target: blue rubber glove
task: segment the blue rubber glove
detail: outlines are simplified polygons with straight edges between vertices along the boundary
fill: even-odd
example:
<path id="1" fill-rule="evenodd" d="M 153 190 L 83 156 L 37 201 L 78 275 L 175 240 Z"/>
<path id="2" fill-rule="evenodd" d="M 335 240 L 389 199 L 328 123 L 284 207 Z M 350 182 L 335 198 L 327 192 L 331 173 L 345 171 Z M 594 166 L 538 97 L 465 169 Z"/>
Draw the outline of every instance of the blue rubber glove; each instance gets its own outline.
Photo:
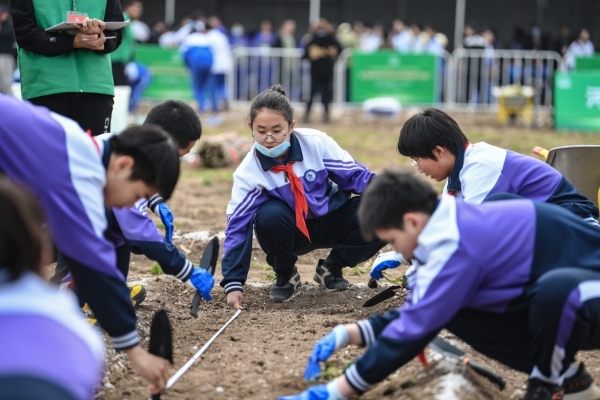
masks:
<path id="1" fill-rule="evenodd" d="M 213 300 L 210 294 L 215 282 L 214 277 L 206 270 L 198 267 L 194 267 L 192 274 L 187 283 L 192 286 L 199 291 L 203 298 L 207 301 Z"/>
<path id="2" fill-rule="evenodd" d="M 310 381 L 318 378 L 321 372 L 320 362 L 326 360 L 337 350 L 348 345 L 349 341 L 349 334 L 345 326 L 340 324 L 335 327 L 331 332 L 324 337 L 316 344 L 308 361 L 304 374 L 305 380 Z"/>
<path id="3" fill-rule="evenodd" d="M 393 268 L 397 268 L 405 260 L 401 254 L 391 251 L 393 252 L 380 253 L 376 259 L 371 269 L 370 276 L 374 279 L 378 280 L 383 278 L 382 271 Z"/>
<path id="4" fill-rule="evenodd" d="M 170 244 L 172 244 L 173 226 L 173 215 L 170 209 L 161 196 L 157 193 L 148 200 L 148 206 L 155 214 L 159 215 L 163 224 L 165 228 L 165 241 Z"/>
<path id="5" fill-rule="evenodd" d="M 327 384 L 314 386 L 299 394 L 295 395 L 285 396 L 279 397 L 279 400 L 346 400 L 346 397 L 342 396 L 337 386 L 337 378 Z"/>
<path id="6" fill-rule="evenodd" d="M 156 212 L 160 217 L 163 224 L 165 228 L 165 241 L 170 244 L 172 244 L 172 239 L 174 227 L 173 224 L 173 215 L 170 209 L 166 203 L 162 202 L 156 206 Z"/>

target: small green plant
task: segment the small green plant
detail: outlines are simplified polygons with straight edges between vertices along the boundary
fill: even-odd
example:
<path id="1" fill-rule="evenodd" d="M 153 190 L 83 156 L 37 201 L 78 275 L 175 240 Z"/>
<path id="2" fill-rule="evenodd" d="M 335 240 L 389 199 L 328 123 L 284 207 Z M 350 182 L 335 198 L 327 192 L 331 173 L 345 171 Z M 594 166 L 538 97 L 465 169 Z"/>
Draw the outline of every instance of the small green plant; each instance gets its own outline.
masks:
<path id="1" fill-rule="evenodd" d="M 365 268 L 357 267 L 350 268 L 349 275 L 354 276 L 359 276 L 364 275 L 368 273 L 368 270 Z"/>
<path id="2" fill-rule="evenodd" d="M 329 381 L 338 377 L 342 375 L 344 371 L 336 366 L 334 363 L 327 363 L 326 362 L 325 367 L 320 376 L 320 378 L 326 381 Z"/>
<path id="3" fill-rule="evenodd" d="M 211 177 L 209 176 L 203 176 L 202 179 L 202 185 L 205 186 L 211 186 L 213 185 L 213 181 Z"/>
<path id="4" fill-rule="evenodd" d="M 160 266 L 157 262 L 153 262 L 151 266 L 151 271 L 150 269 L 151 274 L 156 275 L 164 274 Z"/>
<path id="5" fill-rule="evenodd" d="M 276 275 L 273 273 L 269 274 L 267 274 L 263 279 L 267 281 L 274 281 L 276 279 Z"/>

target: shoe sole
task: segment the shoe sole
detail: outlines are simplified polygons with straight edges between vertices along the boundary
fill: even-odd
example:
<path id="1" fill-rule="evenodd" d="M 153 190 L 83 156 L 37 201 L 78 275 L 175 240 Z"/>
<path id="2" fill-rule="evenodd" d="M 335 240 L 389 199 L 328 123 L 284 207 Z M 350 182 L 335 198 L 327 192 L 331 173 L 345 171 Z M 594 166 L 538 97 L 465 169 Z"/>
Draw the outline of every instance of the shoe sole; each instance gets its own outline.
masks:
<path id="1" fill-rule="evenodd" d="M 592 384 L 589 388 L 580 392 L 570 393 L 569 394 L 565 393 L 563 400 L 600 400 L 600 388 L 596 384 Z"/>
<path id="2" fill-rule="evenodd" d="M 138 292 L 134 294 L 132 290 L 130 288 L 130 295 L 132 303 L 134 309 L 137 309 L 145 299 L 147 294 L 146 290 L 143 286 L 139 285 L 140 288 Z M 137 285 L 133 287 L 133 288 L 137 287 Z"/>
<path id="3" fill-rule="evenodd" d="M 344 288 L 334 289 L 327 288 L 327 287 L 325 284 L 324 279 L 322 279 L 320 275 L 316 274 L 313 276 L 313 280 L 317 283 L 318 283 L 320 287 L 322 287 L 328 292 L 332 292 L 343 291 L 348 290 L 349 286 Z"/>

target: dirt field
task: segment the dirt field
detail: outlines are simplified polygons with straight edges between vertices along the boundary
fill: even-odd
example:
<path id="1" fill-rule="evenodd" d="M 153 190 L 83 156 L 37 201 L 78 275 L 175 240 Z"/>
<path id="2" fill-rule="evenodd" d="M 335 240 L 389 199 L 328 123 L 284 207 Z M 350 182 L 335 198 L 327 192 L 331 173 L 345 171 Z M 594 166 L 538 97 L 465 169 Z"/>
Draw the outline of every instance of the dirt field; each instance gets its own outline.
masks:
<path id="1" fill-rule="evenodd" d="M 381 313 L 402 303 L 403 296 L 398 296 L 372 308 L 362 308 L 364 301 L 382 289 L 366 288 L 370 261 L 348 272 L 347 277 L 353 284 L 350 290 L 337 293 L 327 293 L 317 288 L 312 278 L 318 258 L 326 258 L 327 251 L 321 250 L 300 258 L 298 268 L 305 285 L 289 303 L 275 304 L 269 300 L 268 289 L 274 276 L 256 242 L 251 270 L 244 294 L 245 310 L 162 399 L 273 399 L 280 395 L 300 392 L 308 387 L 301 377 L 313 345 L 335 325 L 364 318 L 373 313 Z M 174 330 L 174 371 L 183 365 L 233 314 L 226 306 L 224 291 L 217 284 L 213 292 L 214 301 L 201 304 L 197 320 L 188 314 L 193 292 L 173 277 L 150 274 L 152 262 L 142 257 L 133 256 L 129 281 L 144 283 L 149 295 L 138 311 L 140 333 L 146 347 L 152 314 L 161 307 L 168 311 Z M 225 209 L 230 197 L 232 169 L 204 171 L 186 166 L 174 197 L 169 203 L 175 216 L 176 236 L 174 243 L 197 264 L 208 238 L 225 230 Z M 424 399 L 444 398 L 444 390 L 450 390 L 440 379 L 448 375 L 447 369 L 437 368 L 424 375 L 422 365 L 414 361 L 360 398 L 367 399 Z M 470 399 L 489 398 L 500 399 L 521 398 L 527 376 L 511 370 L 469 350 L 472 358 L 494 369 L 506 378 L 508 387 L 502 392 L 470 372 L 455 371 L 453 376 L 467 378 L 458 398 Z M 108 349 L 107 360 L 108 364 L 103 388 L 97 396 L 101 399 L 144 399 L 148 397 L 144 382 L 134 374 L 124 355 Z M 360 161 L 377 171 L 387 165 L 408 165 L 407 161 L 400 158 L 393 148 L 361 147 L 361 141 L 346 135 L 344 129 L 356 129 L 351 118 L 337 125 L 331 134 Z M 496 126 L 491 116 L 480 120 L 466 116 L 464 121 L 475 121 L 470 129 L 474 136 L 492 136 L 491 144 L 506 145 L 498 142 L 513 140 L 524 148 L 531 143 L 557 145 L 557 136 L 546 132 L 533 132 L 519 128 L 504 130 L 504 138 L 494 132 L 504 128 Z M 373 131 L 380 141 L 384 134 L 392 147 L 401 124 L 392 122 L 361 125 L 364 131 Z M 362 353 L 362 349 L 351 347 L 332 356 L 330 370 L 341 372 L 346 363 Z M 600 378 L 600 352 L 588 352 L 581 356 L 595 378 Z M 243 129 L 243 115 L 221 130 Z M 420 379 L 414 387 L 402 391 L 400 385 L 418 375 Z M 593 138 L 578 135 L 566 137 L 568 142 L 591 142 Z M 445 336 L 464 350 L 469 348 L 446 332 Z M 217 283 L 221 279 L 220 262 L 216 274 Z M 214 128 L 206 130 L 209 135 L 220 131 Z M 365 160 L 355 153 L 360 150 Z M 428 353 L 431 360 L 435 358 L 433 353 Z"/>

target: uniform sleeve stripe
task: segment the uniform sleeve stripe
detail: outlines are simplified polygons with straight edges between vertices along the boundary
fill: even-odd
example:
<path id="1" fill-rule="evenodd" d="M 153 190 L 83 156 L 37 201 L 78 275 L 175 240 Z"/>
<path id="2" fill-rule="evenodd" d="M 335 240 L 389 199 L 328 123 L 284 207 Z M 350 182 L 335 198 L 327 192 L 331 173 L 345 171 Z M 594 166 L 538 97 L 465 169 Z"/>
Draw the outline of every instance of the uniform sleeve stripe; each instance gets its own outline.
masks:
<path id="1" fill-rule="evenodd" d="M 369 346 L 375 342 L 375 336 L 374 331 L 371 324 L 368 320 L 362 320 L 357 322 L 358 325 L 360 330 L 363 337 L 364 345 L 368 347 Z"/>
<path id="2" fill-rule="evenodd" d="M 228 282 L 224 287 L 226 294 L 227 294 L 234 291 L 243 291 L 243 287 L 242 283 L 238 282 Z"/>
<path id="3" fill-rule="evenodd" d="M 184 266 L 180 272 L 175 277 L 181 280 L 187 276 L 192 268 L 193 268 L 193 265 L 187 258 Z"/>
<path id="4" fill-rule="evenodd" d="M 236 208 L 230 216 L 229 218 L 233 218 L 234 216 L 243 215 L 247 209 L 251 206 L 256 199 L 260 196 L 261 192 L 260 190 L 255 188 L 252 191 L 248 193 L 246 197 Z"/>
<path id="5" fill-rule="evenodd" d="M 149 209 L 150 207 L 152 211 L 156 213 L 155 208 L 157 205 L 164 202 L 163 198 L 162 198 L 158 193 L 153 196 L 150 199 L 148 203 Z"/>
<path id="6" fill-rule="evenodd" d="M 139 334 L 135 330 L 123 336 L 115 337 L 111 337 L 111 340 L 115 349 L 123 349 L 133 347 L 139 343 Z"/>
<path id="7" fill-rule="evenodd" d="M 338 164 L 353 165 L 357 164 L 355 160 L 351 160 L 347 161 L 339 160 L 327 159 L 323 159 L 323 163 L 326 164 Z"/>
<path id="8" fill-rule="evenodd" d="M 361 392 L 367 391 L 371 385 L 368 384 L 359 374 L 356 368 L 356 364 L 354 364 L 345 371 L 345 375 L 347 379 L 351 386 L 352 386 L 356 389 Z"/>
<path id="9" fill-rule="evenodd" d="M 359 171 L 364 171 L 367 169 L 366 168 L 356 165 L 351 167 L 337 166 L 334 167 L 325 165 L 326 169 L 330 170 L 339 171 L 350 171 L 354 170 Z"/>

